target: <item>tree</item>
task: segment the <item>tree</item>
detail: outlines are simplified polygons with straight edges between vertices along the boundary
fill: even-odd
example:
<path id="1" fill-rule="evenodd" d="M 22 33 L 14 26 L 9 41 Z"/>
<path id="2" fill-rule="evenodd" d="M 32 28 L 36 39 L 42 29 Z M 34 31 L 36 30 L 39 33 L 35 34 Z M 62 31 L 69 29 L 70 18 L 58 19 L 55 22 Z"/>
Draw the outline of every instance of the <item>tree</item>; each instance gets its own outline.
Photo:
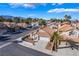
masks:
<path id="1" fill-rule="evenodd" d="M 61 19 L 51 18 L 50 20 L 53 22 L 61 22 L 62 24 L 63 20 Z"/>
<path id="2" fill-rule="evenodd" d="M 49 19 L 53 22 L 57 22 L 55 21 L 58 19 L 54 18 Z"/>
<path id="3" fill-rule="evenodd" d="M 26 23 L 31 24 L 32 20 L 33 19 L 29 17 L 29 18 L 26 19 Z"/>
<path id="4" fill-rule="evenodd" d="M 13 19 L 13 22 L 19 23 L 20 21 L 20 17 L 13 17 L 12 21 Z"/>
<path id="5" fill-rule="evenodd" d="M 9 22 L 13 22 L 11 18 L 7 19 L 4 21 Z"/>
<path id="6" fill-rule="evenodd" d="M 46 26 L 46 21 L 42 19 L 39 20 L 39 25 L 44 26 L 42 25 Z"/>
<path id="7" fill-rule="evenodd" d="M 51 35 L 51 39 L 50 42 L 54 43 L 54 46 L 52 48 L 54 51 L 57 51 L 58 45 L 60 44 L 60 41 L 61 41 L 61 37 L 58 32 L 55 32 Z M 54 48 L 53 48 L 54 47 Z"/>
<path id="8" fill-rule="evenodd" d="M 2 22 L 6 20 L 1 16 L 0 17 L 0 22 Z"/>

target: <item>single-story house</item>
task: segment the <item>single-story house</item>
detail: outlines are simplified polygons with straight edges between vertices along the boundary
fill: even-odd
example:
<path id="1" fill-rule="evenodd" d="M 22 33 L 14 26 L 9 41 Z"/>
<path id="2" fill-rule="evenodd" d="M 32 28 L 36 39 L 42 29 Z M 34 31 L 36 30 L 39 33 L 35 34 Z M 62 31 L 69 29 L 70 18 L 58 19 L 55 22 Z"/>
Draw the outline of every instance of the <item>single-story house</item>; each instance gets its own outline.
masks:
<path id="1" fill-rule="evenodd" d="M 48 23 L 47 26 L 53 29 L 57 29 L 58 25 L 56 22 L 50 22 L 52 23 Z"/>
<path id="2" fill-rule="evenodd" d="M 49 43 L 51 35 L 54 33 L 54 29 L 53 31 L 52 29 L 48 27 L 43 27 L 45 28 L 40 28 L 37 33 L 37 34 L 39 38 L 39 40 L 41 40 L 48 41 Z"/>
<path id="3" fill-rule="evenodd" d="M 71 30 L 73 27 L 71 25 L 67 24 L 62 24 L 64 25 L 59 26 L 59 31 L 61 32 L 65 32 Z"/>
<path id="4" fill-rule="evenodd" d="M 17 23 L 17 27 L 18 26 L 25 28 L 29 25 L 25 23 Z"/>
<path id="5" fill-rule="evenodd" d="M 33 27 L 38 27 L 39 25 L 39 23 L 37 22 L 32 22 L 31 25 Z"/>
<path id="6" fill-rule="evenodd" d="M 9 22 L 3 22 L 3 24 L 9 27 L 14 26 L 19 26 L 25 28 L 29 25 L 25 23 L 21 23 Z"/>

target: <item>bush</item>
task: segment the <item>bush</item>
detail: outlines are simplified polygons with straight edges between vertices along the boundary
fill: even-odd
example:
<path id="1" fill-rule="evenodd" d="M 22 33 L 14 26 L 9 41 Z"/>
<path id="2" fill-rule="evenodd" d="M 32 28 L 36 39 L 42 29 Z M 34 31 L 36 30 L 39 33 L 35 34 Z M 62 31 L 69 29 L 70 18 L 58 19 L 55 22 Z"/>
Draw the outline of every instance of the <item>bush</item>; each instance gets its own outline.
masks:
<path id="1" fill-rule="evenodd" d="M 30 36 L 28 35 L 26 36 L 25 36 L 21 39 L 24 41 L 26 41 L 24 40 Z"/>

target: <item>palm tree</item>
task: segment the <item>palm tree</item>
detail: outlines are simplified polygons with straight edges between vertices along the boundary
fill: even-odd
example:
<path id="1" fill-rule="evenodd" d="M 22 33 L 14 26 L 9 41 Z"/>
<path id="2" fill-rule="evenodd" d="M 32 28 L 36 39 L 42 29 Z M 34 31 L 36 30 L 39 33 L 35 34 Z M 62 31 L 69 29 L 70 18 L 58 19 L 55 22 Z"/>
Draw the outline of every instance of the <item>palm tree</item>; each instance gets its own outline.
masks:
<path id="1" fill-rule="evenodd" d="M 72 22 L 70 21 L 71 17 L 70 15 L 65 15 L 64 18 L 65 20 L 63 21 L 65 21 Z"/>
<path id="2" fill-rule="evenodd" d="M 54 45 L 52 48 L 52 50 L 57 51 L 58 45 L 60 45 L 61 37 L 58 33 L 59 32 L 54 32 L 52 36 L 51 37 L 50 43 L 51 41 Z"/>
<path id="3" fill-rule="evenodd" d="M 71 19 L 71 16 L 66 15 L 64 16 L 65 20 Z"/>
<path id="4" fill-rule="evenodd" d="M 68 18 L 68 16 L 66 15 L 64 17 L 66 21 Z"/>

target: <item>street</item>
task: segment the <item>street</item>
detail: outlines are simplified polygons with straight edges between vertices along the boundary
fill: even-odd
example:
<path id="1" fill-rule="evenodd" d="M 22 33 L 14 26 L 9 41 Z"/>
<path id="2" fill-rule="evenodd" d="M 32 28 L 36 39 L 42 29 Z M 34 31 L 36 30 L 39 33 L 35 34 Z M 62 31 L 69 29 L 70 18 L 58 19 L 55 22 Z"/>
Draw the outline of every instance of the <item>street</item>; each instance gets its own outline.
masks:
<path id="1" fill-rule="evenodd" d="M 0 56 L 50 56 L 41 52 L 39 52 L 35 50 L 21 46 L 15 43 L 13 43 L 0 49 Z"/>
<path id="2" fill-rule="evenodd" d="M 5 39 L 2 38 L 2 39 L 0 39 L 0 45 L 6 44 L 5 43 L 9 42 L 15 39 L 17 39 L 17 38 L 24 36 L 26 34 L 30 32 L 30 30 L 27 30 L 23 32 L 18 34 L 8 34 L 8 35 L 10 35 L 9 37 L 5 37 Z M 0 37 L 2 34 L 0 34 Z M 5 31 L 5 30 L 4 30 Z M 5 35 L 5 34 L 4 34 Z M 6 35 L 7 35 L 7 34 Z"/>
<path id="3" fill-rule="evenodd" d="M 7 39 L 2 40 L 4 39 L 0 39 L 0 56 L 50 56 L 41 52 L 36 51 L 32 49 L 21 46 L 18 44 L 12 41 L 18 38 L 28 34 L 29 32 L 33 30 L 34 29 L 29 29 L 31 30 L 27 30 L 21 33 L 17 34 L 10 35 L 10 37 L 6 38 L 8 37 L 4 37 Z M 0 36 L 6 31 L 4 30 L 2 30 L 0 34 Z"/>

